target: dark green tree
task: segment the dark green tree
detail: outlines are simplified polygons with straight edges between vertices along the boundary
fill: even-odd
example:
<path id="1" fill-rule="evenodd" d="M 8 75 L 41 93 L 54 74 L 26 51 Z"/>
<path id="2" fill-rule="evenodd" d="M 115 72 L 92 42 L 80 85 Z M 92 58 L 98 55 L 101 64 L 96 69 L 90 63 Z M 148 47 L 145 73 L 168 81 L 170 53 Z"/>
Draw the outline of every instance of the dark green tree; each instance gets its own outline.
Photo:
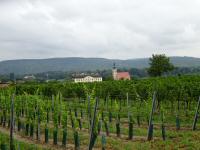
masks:
<path id="1" fill-rule="evenodd" d="M 170 62 L 169 56 L 168 58 L 165 54 L 155 54 L 155 55 L 153 54 L 151 58 L 149 60 L 150 62 L 149 63 L 150 67 L 148 68 L 148 72 L 150 76 L 160 76 L 164 73 L 169 72 L 167 71 L 172 71 L 174 68 L 173 64 L 171 63 Z"/>

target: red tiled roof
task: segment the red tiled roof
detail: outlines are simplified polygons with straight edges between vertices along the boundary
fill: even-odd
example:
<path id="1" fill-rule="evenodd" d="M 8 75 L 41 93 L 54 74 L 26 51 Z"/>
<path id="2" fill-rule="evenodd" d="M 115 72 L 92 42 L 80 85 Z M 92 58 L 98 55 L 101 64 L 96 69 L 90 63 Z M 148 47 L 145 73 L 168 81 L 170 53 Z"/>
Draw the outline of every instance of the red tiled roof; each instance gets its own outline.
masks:
<path id="1" fill-rule="evenodd" d="M 117 78 L 120 79 L 130 79 L 130 75 L 129 72 L 118 72 L 117 74 Z"/>

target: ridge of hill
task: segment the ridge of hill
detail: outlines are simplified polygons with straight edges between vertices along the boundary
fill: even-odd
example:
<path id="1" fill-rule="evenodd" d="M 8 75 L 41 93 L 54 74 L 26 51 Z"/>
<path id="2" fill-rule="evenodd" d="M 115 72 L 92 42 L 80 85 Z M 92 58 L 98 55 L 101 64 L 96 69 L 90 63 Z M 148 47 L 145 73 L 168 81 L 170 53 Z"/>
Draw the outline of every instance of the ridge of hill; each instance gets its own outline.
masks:
<path id="1" fill-rule="evenodd" d="M 147 68 L 149 65 L 149 58 L 128 59 L 126 60 L 115 59 L 97 58 L 90 58 L 72 57 L 69 57 L 65 58 L 60 58 L 38 59 L 25 59 L 13 60 L 1 61 L 0 64 L 0 74 L 8 74 L 12 72 L 16 74 L 32 74 L 51 71 L 72 71 L 76 72 L 81 71 L 86 71 L 90 70 L 91 71 L 98 70 L 111 69 L 113 65 L 114 61 L 115 62 L 118 68 L 139 68 L 137 69 Z M 190 57 L 170 57 L 171 62 L 177 67 L 200 67 L 200 58 Z"/>

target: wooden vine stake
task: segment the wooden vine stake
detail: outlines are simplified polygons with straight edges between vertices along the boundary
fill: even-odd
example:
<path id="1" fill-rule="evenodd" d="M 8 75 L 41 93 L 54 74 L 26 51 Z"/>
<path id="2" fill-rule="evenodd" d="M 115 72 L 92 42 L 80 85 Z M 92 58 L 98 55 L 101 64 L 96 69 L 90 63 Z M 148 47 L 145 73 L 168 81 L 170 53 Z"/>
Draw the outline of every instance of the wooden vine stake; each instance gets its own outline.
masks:
<path id="1" fill-rule="evenodd" d="M 99 129 L 100 127 L 99 133 L 101 136 L 101 140 L 102 150 L 105 150 L 106 148 L 106 139 L 105 135 L 102 131 L 102 126 L 103 122 L 102 124 L 103 120 L 101 120 L 100 122 L 100 126 Z"/>
<path id="2" fill-rule="evenodd" d="M 88 110 L 87 111 L 88 111 L 88 129 L 90 129 L 90 126 L 91 126 L 91 112 L 90 109 L 92 109 L 90 108 L 90 96 L 88 96 Z M 89 131 L 89 130 L 88 130 Z"/>
<path id="3" fill-rule="evenodd" d="M 194 118 L 194 120 L 192 128 L 193 131 L 196 130 L 196 125 L 198 117 L 198 112 L 200 105 L 200 96 L 199 98 L 196 111 Z"/>
<path id="4" fill-rule="evenodd" d="M 149 123 L 148 132 L 147 139 L 148 141 L 152 140 L 153 134 L 153 122 L 152 124 L 153 115 L 155 107 L 156 97 L 156 92 L 154 92 L 153 96 L 152 107 L 150 115 Z"/>
<path id="5" fill-rule="evenodd" d="M 94 109 L 94 113 L 91 126 L 90 133 L 90 137 L 88 150 L 92 150 L 92 149 L 94 145 L 95 139 L 93 138 L 96 138 L 94 134 L 95 123 L 96 119 L 97 110 L 98 104 L 98 98 L 96 98 L 95 108 Z"/>
<path id="6" fill-rule="evenodd" d="M 38 101 L 37 103 L 37 140 L 40 141 L 40 113 Z"/>
<path id="7" fill-rule="evenodd" d="M 13 133 L 14 119 L 14 93 L 11 98 L 11 109 L 10 113 L 11 111 L 10 118 L 10 150 L 14 150 L 14 144 Z"/>
<path id="8" fill-rule="evenodd" d="M 130 120 L 129 116 L 130 118 L 129 107 L 129 96 L 127 91 L 126 95 L 127 99 L 127 105 L 128 115 L 127 113 L 128 117 L 128 120 Z"/>

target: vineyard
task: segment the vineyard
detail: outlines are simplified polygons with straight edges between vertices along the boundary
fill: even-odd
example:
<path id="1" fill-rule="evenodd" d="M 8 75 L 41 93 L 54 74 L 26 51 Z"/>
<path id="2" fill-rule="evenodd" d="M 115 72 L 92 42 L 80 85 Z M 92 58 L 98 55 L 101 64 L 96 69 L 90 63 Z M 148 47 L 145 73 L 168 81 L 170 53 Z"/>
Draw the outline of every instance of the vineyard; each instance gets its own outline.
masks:
<path id="1" fill-rule="evenodd" d="M 44 83 L 29 83 L 14 85 L 0 89 L 0 146 L 2 150 L 11 149 L 25 150 L 30 149 L 71 149 L 82 150 L 87 149 L 118 150 L 127 149 L 125 150 L 142 149 L 198 149 L 200 146 L 200 123 L 198 120 L 198 111 L 200 103 L 200 76 L 181 76 L 177 77 L 164 77 L 125 81 L 105 81 L 101 83 Z"/>

